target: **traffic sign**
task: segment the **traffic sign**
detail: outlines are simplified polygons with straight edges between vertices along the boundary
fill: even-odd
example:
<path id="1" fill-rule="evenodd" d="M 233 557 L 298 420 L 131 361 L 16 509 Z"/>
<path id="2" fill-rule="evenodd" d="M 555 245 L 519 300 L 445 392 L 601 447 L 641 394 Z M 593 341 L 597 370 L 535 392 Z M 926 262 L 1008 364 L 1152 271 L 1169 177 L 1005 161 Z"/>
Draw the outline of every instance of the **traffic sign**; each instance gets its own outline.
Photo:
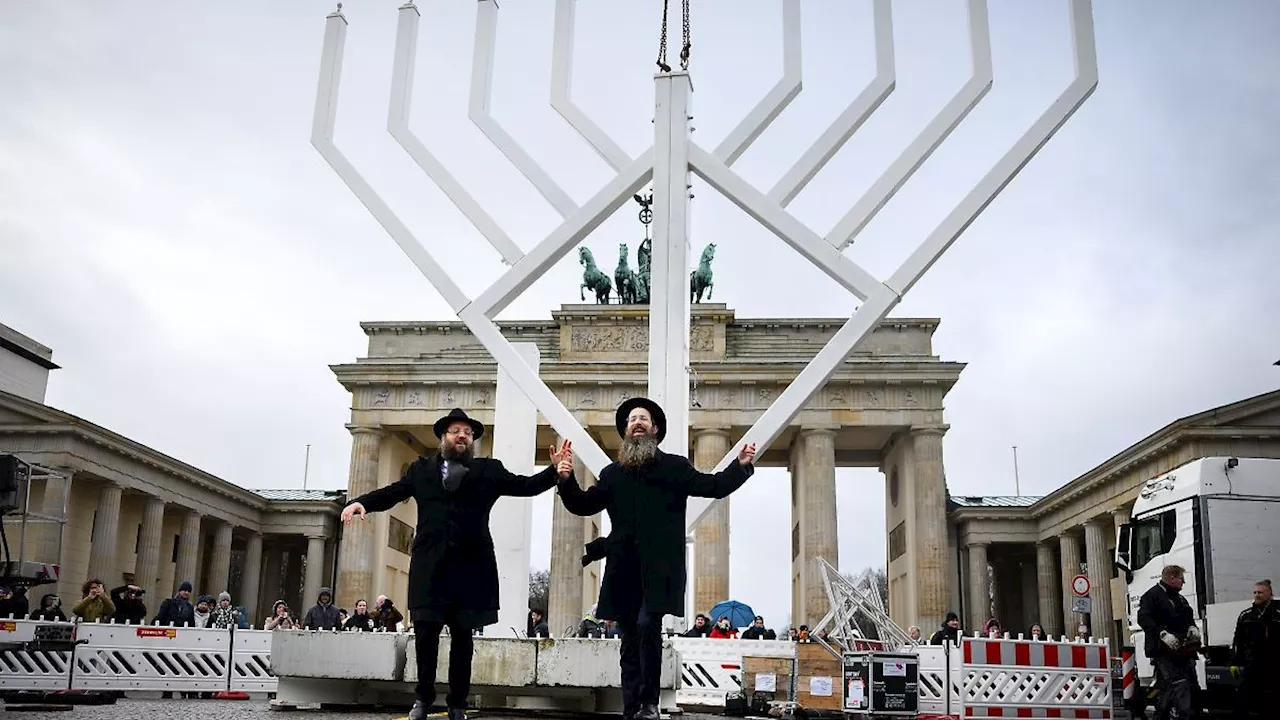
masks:
<path id="1" fill-rule="evenodd" d="M 1090 614 L 1092 611 L 1091 598 L 1087 597 L 1072 597 L 1072 613 Z"/>
<path id="2" fill-rule="evenodd" d="M 1086 575 L 1081 574 L 1074 577 L 1071 584 L 1073 593 L 1078 597 L 1088 597 L 1091 588 L 1090 581 Z"/>

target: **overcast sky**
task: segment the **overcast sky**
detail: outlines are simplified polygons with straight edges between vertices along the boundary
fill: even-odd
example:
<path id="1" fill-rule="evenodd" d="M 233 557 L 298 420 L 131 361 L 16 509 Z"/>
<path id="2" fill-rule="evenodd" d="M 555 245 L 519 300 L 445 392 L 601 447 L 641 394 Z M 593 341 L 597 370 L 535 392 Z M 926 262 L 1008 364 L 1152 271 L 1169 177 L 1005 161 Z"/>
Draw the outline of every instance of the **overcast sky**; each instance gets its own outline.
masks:
<path id="1" fill-rule="evenodd" d="M 308 143 L 325 17 L 332 3 L 64 2 L 6 4 L 0 24 L 0 321 L 54 348 L 57 370 L 47 401 L 245 487 L 300 487 L 305 444 L 311 443 L 311 487 L 345 487 L 350 449 L 347 396 L 327 367 L 365 354 L 359 321 L 451 319 L 450 310 Z M 1023 493 L 1043 495 L 1175 418 L 1278 387 L 1280 141 L 1280 4 L 1270 1 L 1205 2 L 1098 2 L 1095 11 L 1101 81 L 1096 93 L 911 293 L 895 315 L 941 317 L 935 352 L 969 365 L 947 400 L 946 472 L 953 494 L 1012 494 L 1011 445 L 1018 445 Z M 924 237 L 1071 79 L 1066 3 L 992 0 L 990 11 L 996 80 L 991 94 L 848 252 L 883 277 Z M 397 3 L 348 2 L 348 34 L 337 136 L 341 148 L 474 297 L 503 271 L 497 256 L 384 131 Z M 965 2 L 893 3 L 899 86 L 883 107 L 790 207 L 823 234 L 968 77 Z M 413 127 L 524 249 L 532 247 L 560 218 L 466 119 L 474 2 L 423 2 Z M 553 2 L 510 0 L 502 6 L 492 106 L 496 117 L 579 203 L 609 179 L 610 171 L 547 104 Z M 854 304 L 834 283 L 700 182 L 696 184 L 693 223 L 695 249 L 717 242 L 715 297 L 744 317 L 847 316 Z M 870 2 L 804 1 L 804 91 L 736 167 L 747 178 L 767 190 L 871 77 Z M 695 0 L 692 16 L 695 138 L 710 150 L 780 76 L 780 4 L 774 0 Z M 580 105 L 632 155 L 651 143 L 652 77 L 660 3 L 581 0 L 574 91 Z M 765 471 L 734 497 L 732 594 L 782 623 L 789 609 L 786 476 Z M 883 481 L 873 470 L 840 471 L 841 567 L 853 569 L 884 562 Z M 571 256 L 511 305 L 502 318 L 546 319 L 558 304 L 576 300 L 581 268 Z M 598 255 L 637 235 L 633 209 L 628 206 L 586 242 Z M 551 495 L 539 500 L 534 565 L 548 562 Z"/>

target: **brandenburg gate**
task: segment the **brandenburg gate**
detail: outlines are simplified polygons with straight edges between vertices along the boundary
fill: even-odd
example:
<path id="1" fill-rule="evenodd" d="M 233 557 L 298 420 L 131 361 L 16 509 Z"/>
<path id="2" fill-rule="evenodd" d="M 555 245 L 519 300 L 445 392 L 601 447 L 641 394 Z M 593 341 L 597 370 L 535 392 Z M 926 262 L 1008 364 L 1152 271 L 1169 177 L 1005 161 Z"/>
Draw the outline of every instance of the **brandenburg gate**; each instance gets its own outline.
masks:
<path id="1" fill-rule="evenodd" d="M 792 622 L 815 624 L 828 609 L 816 558 L 839 565 L 835 478 L 836 467 L 875 467 L 885 474 L 891 616 L 901 625 L 933 623 L 958 605 L 958 569 L 953 538 L 948 538 L 942 440 L 946 431 L 942 402 L 964 366 L 935 356 L 931 341 L 938 319 L 882 320 L 759 459 L 760 466 L 786 468 L 790 473 Z M 350 488 L 364 488 L 391 483 L 418 454 L 435 451 L 431 422 L 456 406 L 492 425 L 499 366 L 461 321 L 363 323 L 369 341 L 367 357 L 331 368 L 353 399 L 350 428 L 353 438 Z M 699 303 L 692 306 L 690 342 L 692 377 L 689 448 L 695 465 L 711 469 L 831 337 L 844 320 L 831 318 L 739 318 L 725 304 Z M 647 393 L 648 305 L 565 305 L 549 319 L 498 323 L 508 341 L 537 345 L 539 376 L 611 457 L 619 445 L 613 411 L 626 398 Z M 600 519 L 572 517 L 556 502 L 553 519 L 549 624 L 556 635 L 578 622 L 597 596 L 599 564 L 582 569 L 583 545 L 600 534 Z M 343 539 L 343 544 L 364 543 L 353 554 L 361 568 L 344 568 L 339 580 L 338 597 L 398 596 L 405 589 L 414 509 L 408 504 L 372 517 L 372 541 Z M 721 502 L 696 526 L 694 546 L 692 612 L 703 612 L 729 596 L 729 502 Z M 547 448 L 556 438 L 555 432 L 539 414 L 536 448 Z M 504 428 L 496 425 L 479 450 L 483 455 L 500 441 Z M 343 587 L 343 578 L 356 578 L 355 587 Z M 580 468 L 580 478 L 590 483 L 588 470 Z M 752 482 L 773 482 L 767 475 Z"/>

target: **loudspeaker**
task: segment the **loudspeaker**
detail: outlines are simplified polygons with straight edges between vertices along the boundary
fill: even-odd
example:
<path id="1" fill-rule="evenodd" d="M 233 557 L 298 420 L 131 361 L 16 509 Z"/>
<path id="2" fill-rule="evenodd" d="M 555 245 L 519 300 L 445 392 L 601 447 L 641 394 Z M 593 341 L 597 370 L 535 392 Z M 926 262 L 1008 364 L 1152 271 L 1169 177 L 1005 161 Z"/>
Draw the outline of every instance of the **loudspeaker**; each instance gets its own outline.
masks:
<path id="1" fill-rule="evenodd" d="M 12 454 L 0 455 L 0 513 L 7 513 L 19 507 L 19 494 L 28 482 L 30 474 L 30 466 Z"/>

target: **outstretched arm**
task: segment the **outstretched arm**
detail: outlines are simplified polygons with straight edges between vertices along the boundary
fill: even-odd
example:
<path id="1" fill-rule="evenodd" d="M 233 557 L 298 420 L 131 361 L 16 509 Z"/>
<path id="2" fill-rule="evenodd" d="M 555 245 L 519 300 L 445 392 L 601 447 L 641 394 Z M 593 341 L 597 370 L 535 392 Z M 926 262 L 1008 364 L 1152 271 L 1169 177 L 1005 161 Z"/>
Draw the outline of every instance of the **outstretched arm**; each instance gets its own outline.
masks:
<path id="1" fill-rule="evenodd" d="M 607 507 L 611 499 L 611 477 L 608 469 L 602 472 L 598 483 L 584 491 L 572 476 L 558 483 L 558 492 L 565 507 L 572 514 L 585 517 L 597 514 Z"/>
<path id="2" fill-rule="evenodd" d="M 500 496 L 530 497 L 538 495 L 556 485 L 558 481 L 573 480 L 573 459 L 571 442 L 565 440 L 561 445 L 559 450 L 553 445 L 550 449 L 551 464 L 540 472 L 530 476 L 517 475 L 507 470 L 500 461 L 495 461 L 497 468 L 496 477 Z"/>
<path id="3" fill-rule="evenodd" d="M 532 497 L 540 494 L 556 486 L 557 476 L 555 465 L 550 465 L 534 475 L 526 476 L 515 474 L 505 468 L 500 461 L 495 461 L 497 466 L 496 473 L 499 495 L 503 496 L 524 497 Z"/>
<path id="4" fill-rule="evenodd" d="M 350 501 L 348 507 L 358 504 L 362 506 L 364 511 L 375 512 L 388 510 L 413 496 L 413 476 L 420 463 L 414 462 L 399 481 L 384 487 L 376 489 Z"/>
<path id="5" fill-rule="evenodd" d="M 749 445 L 744 447 L 737 460 L 720 472 L 712 474 L 700 472 L 685 457 L 675 456 L 679 464 L 674 479 L 677 486 L 689 496 L 719 499 L 726 497 L 743 485 L 754 472 L 753 462 L 755 451 L 754 445 Z"/>

